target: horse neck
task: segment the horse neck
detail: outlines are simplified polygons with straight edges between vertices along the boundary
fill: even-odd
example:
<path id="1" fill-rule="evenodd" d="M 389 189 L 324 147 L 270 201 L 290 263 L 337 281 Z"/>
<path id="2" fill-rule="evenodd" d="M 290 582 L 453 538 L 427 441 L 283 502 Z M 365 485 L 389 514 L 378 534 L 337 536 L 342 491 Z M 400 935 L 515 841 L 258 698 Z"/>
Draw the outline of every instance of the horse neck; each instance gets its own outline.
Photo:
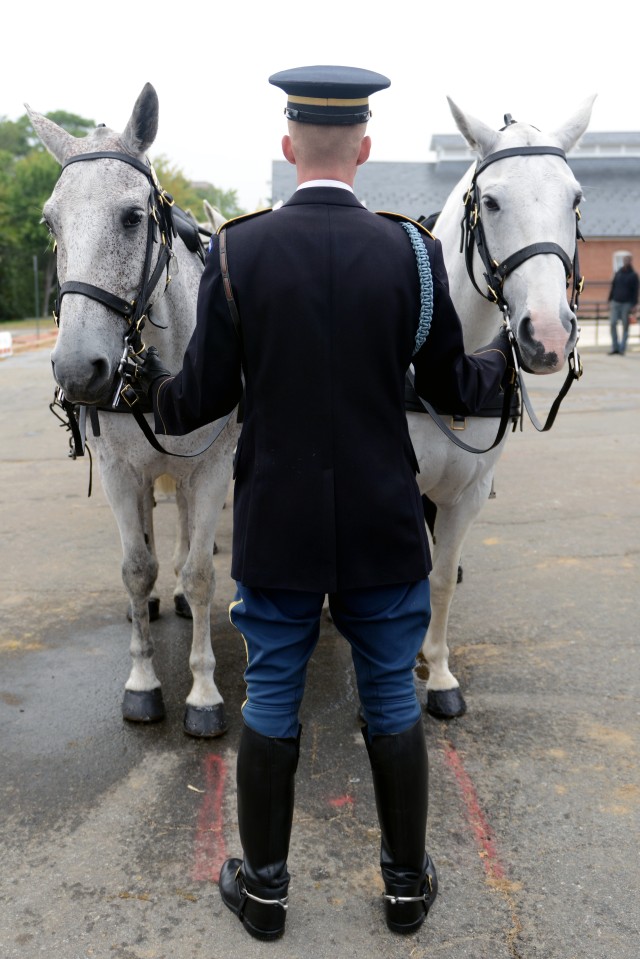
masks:
<path id="1" fill-rule="evenodd" d="M 467 272 L 464 251 L 460 249 L 461 243 L 461 222 L 464 211 L 463 199 L 467 192 L 475 167 L 474 163 L 450 193 L 434 228 L 436 237 L 440 240 L 449 279 L 450 294 L 461 322 L 466 352 L 471 352 L 489 342 L 496 334 L 501 324 L 501 315 L 497 306 L 483 298 L 475 288 Z M 476 276 L 481 278 L 481 273 L 476 269 Z M 477 283 L 482 290 L 484 281 Z M 474 263 L 478 255 L 474 254 Z"/>
<path id="2" fill-rule="evenodd" d="M 202 270 L 201 262 L 196 255 L 190 253 L 178 237 L 174 242 L 174 251 L 178 265 L 178 272 L 173 274 L 171 281 L 158 301 L 154 304 L 152 315 L 155 326 L 150 323 L 145 327 L 144 338 L 146 344 L 156 346 L 163 364 L 173 371 L 181 369 L 185 351 L 195 326 L 197 297 Z"/>

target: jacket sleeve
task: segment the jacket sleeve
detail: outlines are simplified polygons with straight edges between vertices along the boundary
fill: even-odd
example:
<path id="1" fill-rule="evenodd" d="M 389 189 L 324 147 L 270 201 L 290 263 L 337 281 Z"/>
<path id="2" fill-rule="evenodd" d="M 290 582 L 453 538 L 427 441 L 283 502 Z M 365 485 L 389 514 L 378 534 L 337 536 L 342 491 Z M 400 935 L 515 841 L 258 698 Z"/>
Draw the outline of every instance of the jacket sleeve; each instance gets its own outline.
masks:
<path id="1" fill-rule="evenodd" d="M 434 307 L 430 331 L 423 346 L 414 357 L 415 387 L 418 393 L 438 408 L 448 412 L 469 415 L 479 412 L 487 401 L 494 400 L 500 391 L 503 378 L 510 364 L 510 350 L 506 333 L 502 331 L 486 346 L 472 354 L 465 354 L 461 323 L 450 296 L 449 285 L 440 242 L 436 240 L 434 245 L 428 245 L 434 289 Z"/>
<path id="2" fill-rule="evenodd" d="M 183 435 L 214 421 L 232 411 L 239 402 L 242 394 L 241 361 L 241 346 L 231 318 L 223 287 L 218 252 L 218 242 L 215 238 L 201 279 L 198 296 L 196 325 L 184 356 L 182 368 L 176 375 L 162 380 L 152 389 L 156 433 L 171 435 Z"/>

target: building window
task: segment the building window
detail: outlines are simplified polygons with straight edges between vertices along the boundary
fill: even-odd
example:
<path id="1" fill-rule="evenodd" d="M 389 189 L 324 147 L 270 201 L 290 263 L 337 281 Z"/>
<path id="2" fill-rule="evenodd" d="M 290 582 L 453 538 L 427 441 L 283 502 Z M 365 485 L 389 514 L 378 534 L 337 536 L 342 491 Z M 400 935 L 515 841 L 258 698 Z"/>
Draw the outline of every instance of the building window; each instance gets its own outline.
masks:
<path id="1" fill-rule="evenodd" d="M 628 250 L 620 250 L 614 252 L 613 257 L 613 273 L 617 272 L 623 265 L 623 261 L 624 257 L 632 256 Z"/>

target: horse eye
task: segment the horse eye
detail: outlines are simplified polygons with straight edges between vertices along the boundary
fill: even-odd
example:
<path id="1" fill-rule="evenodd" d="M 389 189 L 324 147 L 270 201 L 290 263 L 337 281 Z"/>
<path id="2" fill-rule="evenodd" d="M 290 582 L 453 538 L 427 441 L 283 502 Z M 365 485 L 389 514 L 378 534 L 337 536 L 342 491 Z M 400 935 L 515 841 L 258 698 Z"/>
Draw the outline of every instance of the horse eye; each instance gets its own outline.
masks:
<path id="1" fill-rule="evenodd" d="M 499 205 L 496 200 L 489 196 L 484 196 L 483 199 L 483 204 L 487 210 L 492 212 L 497 211 L 500 209 Z"/>
<path id="2" fill-rule="evenodd" d="M 50 236 L 54 238 L 54 233 L 53 228 L 51 224 L 44 215 L 40 221 L 47 229 Z"/>
<path id="3" fill-rule="evenodd" d="M 573 210 L 575 211 L 576 210 L 583 199 L 583 194 L 582 192 L 578 192 L 575 196 L 573 206 Z"/>
<path id="4" fill-rule="evenodd" d="M 144 215 L 142 210 L 138 209 L 131 209 L 123 217 L 123 226 L 126 228 L 133 228 L 138 226 L 142 221 Z"/>

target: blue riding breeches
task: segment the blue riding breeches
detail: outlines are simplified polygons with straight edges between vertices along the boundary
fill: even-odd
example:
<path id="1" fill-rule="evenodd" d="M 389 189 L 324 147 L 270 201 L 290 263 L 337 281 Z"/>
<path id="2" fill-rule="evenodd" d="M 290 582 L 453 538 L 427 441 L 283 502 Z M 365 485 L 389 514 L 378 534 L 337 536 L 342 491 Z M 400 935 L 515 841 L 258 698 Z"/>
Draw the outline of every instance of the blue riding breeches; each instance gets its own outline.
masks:
<path id="1" fill-rule="evenodd" d="M 421 715 L 421 708 L 416 696 L 413 669 L 430 620 L 430 582 L 426 579 L 415 583 L 337 592 L 329 596 L 329 605 L 335 626 L 350 643 L 362 710 L 371 736 L 398 734 L 413 725 Z M 296 737 L 298 731 L 298 714 L 304 691 L 307 667 L 318 640 L 324 593 L 278 589 L 252 589 L 238 582 L 236 597 L 228 609 L 231 621 L 243 635 L 247 651 L 246 683 L 247 698 L 242 708 L 243 717 L 248 726 L 264 736 L 282 738 Z"/>

